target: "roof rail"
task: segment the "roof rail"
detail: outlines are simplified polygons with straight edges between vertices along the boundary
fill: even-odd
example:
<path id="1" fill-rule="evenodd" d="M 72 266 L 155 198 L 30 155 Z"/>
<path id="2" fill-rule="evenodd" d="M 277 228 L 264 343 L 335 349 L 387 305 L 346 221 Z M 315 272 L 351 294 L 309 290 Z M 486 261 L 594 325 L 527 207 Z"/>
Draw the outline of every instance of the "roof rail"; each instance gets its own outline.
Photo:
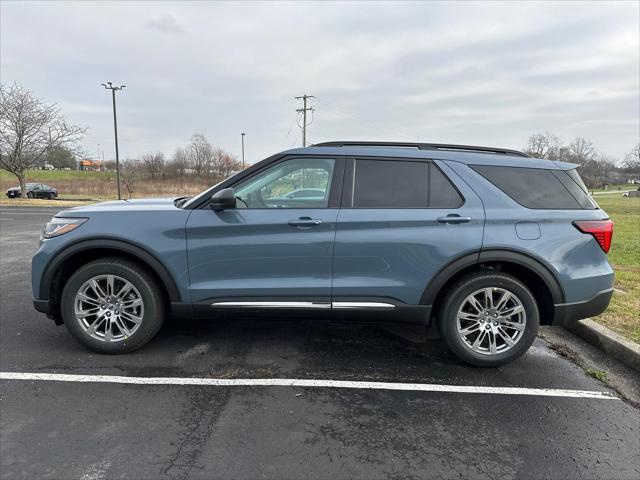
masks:
<path id="1" fill-rule="evenodd" d="M 332 141 L 314 144 L 313 147 L 331 147 L 360 146 L 414 148 L 422 150 L 434 150 L 453 151 L 470 152 L 492 154 L 499 154 L 526 157 L 530 157 L 525 153 L 520 151 L 508 149 L 463 145 L 446 144 L 424 143 L 402 142 L 361 141 Z"/>

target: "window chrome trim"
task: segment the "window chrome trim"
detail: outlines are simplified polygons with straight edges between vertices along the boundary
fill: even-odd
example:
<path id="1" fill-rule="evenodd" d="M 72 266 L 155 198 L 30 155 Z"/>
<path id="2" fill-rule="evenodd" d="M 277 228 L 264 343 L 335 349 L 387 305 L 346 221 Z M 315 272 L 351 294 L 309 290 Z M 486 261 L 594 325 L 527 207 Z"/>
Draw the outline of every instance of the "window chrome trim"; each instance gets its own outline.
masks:
<path id="1" fill-rule="evenodd" d="M 296 302 L 260 301 L 249 301 L 245 302 L 239 301 L 235 301 L 231 302 L 215 302 L 210 305 L 213 307 L 226 307 L 249 308 L 304 308 L 327 309 L 331 308 L 331 304 L 328 302 L 304 302 L 300 301 Z"/>
<path id="2" fill-rule="evenodd" d="M 376 309 L 391 310 L 397 308 L 393 304 L 381 302 L 318 302 L 286 301 L 282 302 L 274 301 L 226 301 L 224 302 L 215 302 L 210 305 L 215 308 L 220 307 L 243 308 L 292 308 L 333 309 Z"/>
<path id="3" fill-rule="evenodd" d="M 386 309 L 394 309 L 397 307 L 394 305 L 389 303 L 379 302 L 332 302 L 332 307 L 335 309 Z"/>

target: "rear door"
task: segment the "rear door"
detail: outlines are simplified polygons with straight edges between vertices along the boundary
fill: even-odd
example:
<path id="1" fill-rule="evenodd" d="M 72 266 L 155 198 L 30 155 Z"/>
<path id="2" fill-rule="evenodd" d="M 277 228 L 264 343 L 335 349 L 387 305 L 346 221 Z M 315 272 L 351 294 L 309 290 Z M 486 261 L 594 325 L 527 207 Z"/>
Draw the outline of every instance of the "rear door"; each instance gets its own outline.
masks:
<path id="1" fill-rule="evenodd" d="M 387 308 L 418 305 L 426 287 L 435 274 L 453 260 L 481 247 L 484 221 L 484 209 L 479 198 L 446 164 L 420 159 L 350 158 L 346 167 L 342 205 L 339 215 L 334 254 L 332 299 L 336 310 L 340 308 Z"/>
<path id="2" fill-rule="evenodd" d="M 275 162 L 233 186 L 237 200 L 235 209 L 216 212 L 207 207 L 193 211 L 187 222 L 187 246 L 190 288 L 193 302 L 206 308 L 238 308 L 244 310 L 274 308 L 330 310 L 332 255 L 344 168 L 343 160 L 338 158 L 304 158 L 288 158 Z M 297 199 L 292 193 L 309 190 L 312 194 Z"/>

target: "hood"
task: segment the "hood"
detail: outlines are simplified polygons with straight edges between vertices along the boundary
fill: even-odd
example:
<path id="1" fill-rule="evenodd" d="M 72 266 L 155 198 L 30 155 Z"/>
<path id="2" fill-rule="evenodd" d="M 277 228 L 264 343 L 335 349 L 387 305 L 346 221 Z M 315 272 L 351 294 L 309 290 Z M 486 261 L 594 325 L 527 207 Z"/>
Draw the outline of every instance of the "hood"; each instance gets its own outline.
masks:
<path id="1" fill-rule="evenodd" d="M 158 198 L 108 201 L 82 206 L 70 208 L 59 213 L 58 216 L 81 216 L 86 214 L 106 212 L 123 212 L 134 211 L 157 210 L 167 210 L 178 209 L 174 204 L 174 200 L 179 197 L 172 197 L 168 198 Z"/>
<path id="2" fill-rule="evenodd" d="M 16 187 L 12 187 L 7 189 L 7 191 L 19 191 L 20 189 L 20 187 L 18 186 Z"/>

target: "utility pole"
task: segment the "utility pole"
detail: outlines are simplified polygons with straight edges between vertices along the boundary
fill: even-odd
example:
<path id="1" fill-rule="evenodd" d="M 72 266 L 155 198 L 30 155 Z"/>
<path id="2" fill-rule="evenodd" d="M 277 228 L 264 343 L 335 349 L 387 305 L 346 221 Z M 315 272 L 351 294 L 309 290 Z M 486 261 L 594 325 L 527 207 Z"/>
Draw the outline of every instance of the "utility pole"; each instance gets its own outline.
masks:
<path id="1" fill-rule="evenodd" d="M 242 167 L 243 171 L 245 167 L 245 160 L 244 145 L 244 141 L 245 133 L 241 133 L 242 147 Z"/>
<path id="2" fill-rule="evenodd" d="M 293 97 L 296 99 L 303 99 L 303 108 L 295 110 L 298 112 L 302 112 L 303 116 L 302 135 L 302 146 L 306 148 L 306 140 L 307 118 L 307 111 L 311 111 L 315 110 L 311 107 L 307 107 L 307 99 L 314 98 L 314 96 L 305 94 L 302 96 Z"/>
<path id="3" fill-rule="evenodd" d="M 113 116 L 114 120 L 115 151 L 116 155 L 116 164 L 117 184 L 118 200 L 121 200 L 120 178 L 119 163 L 119 153 L 118 146 L 117 125 L 116 104 L 115 95 L 116 91 L 124 89 L 126 85 L 113 86 L 112 82 L 107 82 L 107 84 L 102 84 L 104 88 L 112 91 Z"/>

